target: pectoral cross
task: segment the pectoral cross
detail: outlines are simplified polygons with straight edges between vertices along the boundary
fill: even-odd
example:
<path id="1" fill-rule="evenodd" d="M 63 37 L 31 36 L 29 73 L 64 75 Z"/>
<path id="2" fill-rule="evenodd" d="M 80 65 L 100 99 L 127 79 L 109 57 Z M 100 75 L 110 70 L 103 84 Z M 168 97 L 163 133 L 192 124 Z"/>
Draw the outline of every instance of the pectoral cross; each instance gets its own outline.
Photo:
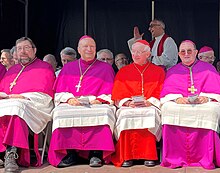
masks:
<path id="1" fill-rule="evenodd" d="M 193 94 L 198 90 L 192 85 L 189 89 L 188 87 L 188 91 L 189 91 Z"/>
<path id="2" fill-rule="evenodd" d="M 80 77 L 80 79 L 78 83 L 75 87 L 77 88 L 76 92 L 79 92 L 79 90 L 81 87 L 81 83 L 83 76 L 82 74 Z"/>
<path id="3" fill-rule="evenodd" d="M 13 87 L 17 84 L 16 83 L 14 80 L 11 84 L 10 82 L 10 87 L 9 88 L 11 93 Z"/>

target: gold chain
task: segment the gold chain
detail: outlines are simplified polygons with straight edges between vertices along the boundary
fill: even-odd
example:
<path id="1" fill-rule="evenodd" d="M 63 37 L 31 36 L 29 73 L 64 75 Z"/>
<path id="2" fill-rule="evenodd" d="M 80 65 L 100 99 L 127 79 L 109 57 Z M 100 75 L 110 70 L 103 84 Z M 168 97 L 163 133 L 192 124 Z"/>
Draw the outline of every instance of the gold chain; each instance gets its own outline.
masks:
<path id="1" fill-rule="evenodd" d="M 35 61 L 36 58 L 37 60 L 37 57 L 35 57 L 32 61 L 25 65 L 21 64 L 22 68 L 17 75 L 13 81 L 13 82 L 10 83 L 10 87 L 9 88 L 10 92 L 11 92 L 13 88 L 16 84 L 17 80 L 25 68 L 26 67 L 31 64 L 31 63 Z"/>
<path id="2" fill-rule="evenodd" d="M 82 73 L 81 65 L 80 64 L 80 60 L 78 61 L 80 73 L 80 78 L 78 84 L 74 87 L 78 88 L 76 90 L 76 92 L 79 92 L 79 90 L 81 87 L 81 82 L 83 78 L 86 73 L 90 68 L 96 61 L 97 59 L 83 72 L 85 73 Z"/>
<path id="3" fill-rule="evenodd" d="M 142 90 L 141 93 L 142 91 L 142 96 L 144 96 L 144 74 L 145 70 L 149 67 L 150 63 L 150 61 L 147 66 L 146 64 L 146 66 L 142 72 L 141 72 L 135 64 L 136 63 L 133 63 L 135 68 L 137 69 L 141 76 L 141 80 L 142 84 L 141 82 L 142 86 Z"/>
<path id="4" fill-rule="evenodd" d="M 81 65 L 80 64 L 80 60 L 77 62 L 79 62 L 80 76 L 80 80 L 81 82 L 83 78 L 86 73 L 90 68 L 96 61 L 97 59 L 83 72 L 85 73 L 82 73 Z"/>

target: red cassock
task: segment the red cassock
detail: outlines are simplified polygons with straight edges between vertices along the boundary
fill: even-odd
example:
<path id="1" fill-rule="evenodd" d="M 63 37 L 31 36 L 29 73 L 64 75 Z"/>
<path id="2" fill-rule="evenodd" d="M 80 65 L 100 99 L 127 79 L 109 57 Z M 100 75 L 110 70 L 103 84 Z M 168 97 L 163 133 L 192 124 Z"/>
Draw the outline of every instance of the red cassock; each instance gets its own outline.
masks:
<path id="1" fill-rule="evenodd" d="M 143 78 L 144 98 L 148 99 L 152 97 L 159 99 L 160 94 L 164 80 L 165 76 L 164 70 L 160 67 L 149 62 L 142 66 L 133 63 L 122 68 L 120 70 L 117 74 L 115 79 L 114 84 L 112 95 L 112 99 L 115 101 L 119 101 L 125 98 L 130 98 L 134 96 L 142 95 L 142 80 L 140 72 L 144 71 Z M 156 138 L 153 134 L 149 132 L 147 128 L 143 129 L 131 129 L 122 131 L 116 145 L 116 152 L 112 156 L 112 161 L 115 166 L 121 166 L 124 161 L 129 160 L 136 160 L 140 159 L 149 160 L 157 160 L 156 142 Z M 139 70 L 138 72 L 137 67 Z M 144 72 L 145 67 L 146 69 Z"/>

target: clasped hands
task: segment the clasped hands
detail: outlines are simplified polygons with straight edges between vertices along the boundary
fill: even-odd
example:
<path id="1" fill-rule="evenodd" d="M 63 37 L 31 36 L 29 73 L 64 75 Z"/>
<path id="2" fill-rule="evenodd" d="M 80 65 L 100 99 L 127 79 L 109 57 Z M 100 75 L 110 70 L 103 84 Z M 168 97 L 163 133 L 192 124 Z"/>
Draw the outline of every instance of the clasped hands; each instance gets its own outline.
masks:
<path id="1" fill-rule="evenodd" d="M 198 96 L 193 102 L 189 102 L 189 101 L 188 97 L 181 97 L 176 99 L 175 102 L 178 104 L 201 104 L 209 102 L 209 98 L 204 96 Z"/>
<path id="2" fill-rule="evenodd" d="M 5 97 L 0 97 L 0 99 L 29 99 L 19 94 L 11 94 Z"/>
<path id="3" fill-rule="evenodd" d="M 149 102 L 150 101 L 145 100 L 141 102 L 134 102 L 133 100 L 129 100 L 124 103 L 125 106 L 134 108 L 141 107 L 148 107 L 153 105 Z"/>
<path id="4" fill-rule="evenodd" d="M 66 102 L 69 104 L 73 106 L 83 106 L 84 104 L 82 102 L 81 103 L 79 99 L 75 98 L 71 98 Z M 89 104 L 103 104 L 98 100 L 91 100 L 93 101 L 89 101 Z"/>

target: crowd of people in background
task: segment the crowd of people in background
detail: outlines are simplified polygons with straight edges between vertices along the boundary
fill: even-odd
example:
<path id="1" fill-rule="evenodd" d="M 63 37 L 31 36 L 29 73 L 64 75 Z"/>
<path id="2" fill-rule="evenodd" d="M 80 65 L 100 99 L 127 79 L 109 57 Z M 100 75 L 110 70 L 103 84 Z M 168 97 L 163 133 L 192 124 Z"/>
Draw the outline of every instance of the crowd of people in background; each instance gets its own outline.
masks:
<path id="1" fill-rule="evenodd" d="M 163 137 L 161 166 L 172 168 L 188 166 L 200 166 L 206 169 L 213 169 L 220 166 L 220 141 L 219 134 L 220 106 L 220 60 L 215 68 L 213 64 L 217 59 L 213 49 L 209 46 L 203 46 L 198 50 L 195 43 L 190 40 L 183 40 L 178 47 L 173 38 L 165 33 L 165 22 L 155 19 L 150 22 L 148 29 L 154 39 L 149 42 L 143 39 L 144 33 L 140 33 L 138 27 L 134 27 L 133 37 L 127 41 L 131 58 L 122 52 L 115 55 L 107 48 L 96 50 L 96 42 L 91 36 L 85 35 L 79 39 L 77 49 L 66 47 L 60 51 L 60 59 L 62 63 L 62 68 L 58 67 L 57 58 L 52 54 L 45 55 L 41 61 L 36 55 L 37 50 L 35 44 L 30 38 L 24 37 L 18 39 L 12 49 L 1 49 L 0 68 L 0 152 L 5 153 L 0 162 L 0 166 L 4 166 L 6 173 L 18 172 L 20 166 L 38 166 L 42 164 L 38 147 L 38 134 L 46 128 L 48 122 L 52 122 L 51 138 L 48 153 L 48 162 L 52 165 L 60 168 L 78 164 L 79 157 L 87 159 L 90 167 L 99 167 L 110 162 L 119 167 L 129 167 L 135 164 L 135 160 L 141 160 L 145 166 L 152 167 L 159 163 L 157 144 Z M 31 160 L 30 147 L 34 147 L 35 161 Z M 77 52 L 81 56 L 77 58 Z"/>
<path id="2" fill-rule="evenodd" d="M 154 39 L 150 42 L 151 52 L 151 62 L 157 65 L 163 66 L 167 70 L 178 62 L 178 53 L 177 46 L 174 40 L 169 36 L 165 32 L 165 25 L 163 21 L 155 19 L 151 21 L 148 29 Z M 124 53 L 119 53 L 114 56 L 112 51 L 106 48 L 100 49 L 97 53 L 97 59 L 101 61 L 109 63 L 113 68 L 116 73 L 122 67 L 129 64 L 131 62 L 130 58 Z M 45 61 L 52 65 L 57 77 L 62 67 L 67 63 L 78 59 L 77 53 L 73 48 L 69 47 L 65 47 L 60 53 L 61 65 L 63 66 L 58 66 L 58 58 L 52 54 L 48 54 L 43 57 L 43 61 Z M 1 57 L 0 62 L 8 69 L 13 65 L 19 63 L 16 51 L 16 46 L 14 46 L 10 49 L 1 49 Z M 199 49 L 198 55 L 198 59 L 205 62 L 212 64 L 217 60 L 216 64 L 216 68 L 219 73 L 220 69 L 218 67 L 220 63 L 218 58 L 216 59 L 214 51 L 210 46 L 204 46 Z M 128 40 L 128 46 L 130 50 L 132 45 L 138 40 L 142 40 L 144 33 L 139 33 L 139 28 L 135 25 L 133 32 L 133 38 Z"/>

